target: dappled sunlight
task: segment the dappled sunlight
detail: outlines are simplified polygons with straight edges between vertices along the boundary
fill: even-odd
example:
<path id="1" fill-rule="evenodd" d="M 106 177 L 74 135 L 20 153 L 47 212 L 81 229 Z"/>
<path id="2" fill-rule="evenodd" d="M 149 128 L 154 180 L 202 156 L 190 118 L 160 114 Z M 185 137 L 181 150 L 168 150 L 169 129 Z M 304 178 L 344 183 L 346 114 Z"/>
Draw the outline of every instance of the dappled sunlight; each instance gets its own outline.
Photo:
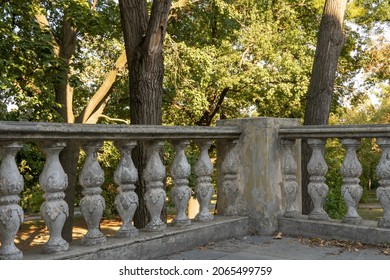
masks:
<path id="1" fill-rule="evenodd" d="M 24 251 L 42 246 L 48 241 L 50 236 L 48 229 L 43 220 L 32 220 L 24 222 L 21 226 L 20 229 L 15 239 L 15 243 L 20 250 Z M 119 218 L 115 218 L 111 219 L 106 219 L 101 221 L 100 225 L 100 229 L 106 237 L 114 236 L 120 228 L 122 223 Z M 87 226 L 85 220 L 81 217 L 75 217 L 74 225 L 73 230 L 73 241 L 81 240 L 87 232 Z M 168 215 L 167 220 L 168 223 L 171 223 L 173 219 L 173 215 Z"/>

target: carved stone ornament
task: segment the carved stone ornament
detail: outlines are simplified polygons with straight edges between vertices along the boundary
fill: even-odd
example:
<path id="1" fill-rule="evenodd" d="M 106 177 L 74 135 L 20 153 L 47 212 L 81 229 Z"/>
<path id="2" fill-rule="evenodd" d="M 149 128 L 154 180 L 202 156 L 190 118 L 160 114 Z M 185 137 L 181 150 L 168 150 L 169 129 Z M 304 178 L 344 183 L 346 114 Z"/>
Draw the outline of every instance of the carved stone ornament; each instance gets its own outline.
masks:
<path id="1" fill-rule="evenodd" d="M 187 160 L 185 153 L 185 149 L 189 142 L 188 140 L 183 140 L 174 143 L 175 149 L 175 158 L 171 166 L 170 171 L 172 178 L 173 178 L 174 186 L 171 191 L 171 196 L 176 208 L 176 216 L 172 223 L 177 226 L 186 226 L 192 223 L 188 217 L 187 218 L 186 212 L 191 194 L 191 190 L 188 185 L 188 178 L 191 174 L 191 167 Z"/>
<path id="2" fill-rule="evenodd" d="M 378 164 L 377 169 L 377 174 L 379 178 L 379 186 L 376 192 L 378 198 L 382 206 L 384 211 L 383 216 L 378 222 L 378 227 L 385 228 L 390 228 L 390 138 L 380 138 L 376 141 L 382 151 L 381 157 Z"/>
<path id="3" fill-rule="evenodd" d="M 344 139 L 340 142 L 346 147 L 346 154 L 342 165 L 340 171 L 343 177 L 343 184 L 341 190 L 345 202 L 347 206 L 347 214 L 343 217 L 342 221 L 345 223 L 354 224 L 358 224 L 362 223 L 362 219 L 357 212 L 358 205 L 363 193 L 363 188 L 359 185 L 360 181 L 359 178 L 362 172 L 362 167 L 357 157 L 356 152 L 357 148 L 360 143 L 360 139 Z"/>
<path id="4" fill-rule="evenodd" d="M 2 159 L 0 167 L 0 239 L 1 243 L 0 250 L 0 260 L 15 260 L 23 258 L 23 254 L 15 245 L 14 240 L 24 216 L 22 208 L 18 204 L 20 201 L 19 194 L 23 189 L 24 183 L 23 178 L 20 174 L 15 161 L 15 156 L 22 146 L 21 143 L 7 143 L 2 145 Z"/>
<path id="5" fill-rule="evenodd" d="M 286 198 L 286 209 L 284 217 L 292 218 L 297 217 L 299 213 L 295 205 L 298 189 L 298 185 L 296 181 L 297 164 L 294 158 L 292 153 L 292 149 L 295 143 L 295 140 L 287 139 L 282 139 L 282 145 L 284 148 L 283 174 L 283 183 L 284 191 Z"/>
<path id="6" fill-rule="evenodd" d="M 161 212 L 165 203 L 166 195 L 164 188 L 164 181 L 166 174 L 165 168 L 161 160 L 159 153 L 163 145 L 163 141 L 153 141 L 148 144 L 149 155 L 145 169 L 143 174 L 143 178 L 146 183 L 146 188 L 147 190 L 144 196 L 146 204 L 147 209 L 150 215 L 150 220 L 145 229 L 152 232 L 157 232 L 162 231 L 166 228 L 166 224 L 161 220 Z"/>
<path id="7" fill-rule="evenodd" d="M 313 202 L 314 208 L 309 215 L 309 219 L 318 220 L 327 220 L 330 218 L 323 208 L 328 192 L 328 187 L 325 182 L 325 174 L 327 173 L 328 167 L 325 161 L 322 151 L 324 147 L 324 140 L 320 139 L 309 139 L 308 144 L 312 149 L 312 155 L 308 164 L 307 169 L 310 176 L 308 188 L 308 192 Z"/>
<path id="8" fill-rule="evenodd" d="M 212 141 L 199 141 L 198 145 L 200 149 L 200 155 L 195 165 L 194 169 L 196 176 L 196 197 L 199 203 L 199 213 L 195 217 L 195 221 L 204 222 L 213 221 L 214 217 L 209 210 L 209 205 L 213 195 L 214 191 L 211 178 L 213 171 L 213 165 L 210 159 L 208 151 L 211 145 Z"/>
<path id="9" fill-rule="evenodd" d="M 236 148 L 237 141 L 235 140 L 226 143 L 228 147 L 224 160 L 222 164 L 223 181 L 222 186 L 224 193 L 227 198 L 227 207 L 224 212 L 224 215 L 228 216 L 232 216 L 237 215 L 236 202 L 238 194 L 237 177 L 237 156 L 235 146 Z"/>
<path id="10" fill-rule="evenodd" d="M 80 202 L 80 209 L 87 223 L 88 231 L 82 240 L 82 244 L 88 246 L 102 244 L 106 242 L 106 238 L 99 229 L 100 222 L 105 208 L 105 200 L 101 195 L 102 191 L 101 187 L 104 182 L 104 172 L 99 164 L 97 152 L 102 147 L 102 143 L 89 143 L 82 148 L 86 151 L 86 158 L 82 169 L 80 173 L 79 180 L 80 184 L 83 188 L 82 192 L 84 196 Z"/>
<path id="11" fill-rule="evenodd" d="M 139 204 L 138 196 L 134 191 L 136 187 L 135 184 L 138 179 L 138 172 L 131 158 L 131 152 L 136 145 L 136 141 L 129 141 L 116 143 L 116 144 L 121 153 L 121 157 L 117 168 L 114 174 L 114 180 L 118 187 L 118 193 L 115 199 L 115 204 L 122 221 L 122 225 L 115 236 L 119 237 L 133 237 L 138 235 L 138 230 L 132 223 L 135 212 Z"/>
<path id="12" fill-rule="evenodd" d="M 50 237 L 48 241 L 44 246 L 43 251 L 45 253 L 51 253 L 65 251 L 69 249 L 69 244 L 62 238 L 61 233 L 66 219 L 68 215 L 68 205 L 64 200 L 65 196 L 64 192 L 68 185 L 68 178 L 63 169 L 59 159 L 59 155 L 60 153 L 66 145 L 64 142 L 48 142 L 43 142 L 43 150 L 46 155 L 46 161 L 42 172 L 39 178 L 40 186 L 45 193 L 44 195 L 45 201 L 41 206 L 41 214 L 50 232 Z"/>

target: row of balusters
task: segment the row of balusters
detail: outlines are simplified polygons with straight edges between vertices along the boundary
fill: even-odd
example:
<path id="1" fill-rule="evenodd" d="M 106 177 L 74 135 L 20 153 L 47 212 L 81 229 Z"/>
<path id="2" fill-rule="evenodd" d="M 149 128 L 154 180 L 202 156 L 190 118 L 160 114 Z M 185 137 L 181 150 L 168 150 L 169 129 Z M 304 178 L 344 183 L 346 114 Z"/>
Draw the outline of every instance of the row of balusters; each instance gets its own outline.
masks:
<path id="1" fill-rule="evenodd" d="M 350 224 L 361 224 L 363 220 L 357 212 L 358 206 L 364 190 L 360 184 L 360 177 L 362 173 L 362 166 L 359 161 L 357 155 L 357 150 L 360 143 L 360 139 L 351 138 L 349 139 L 342 139 L 341 142 L 346 149 L 346 153 L 341 167 L 340 172 L 343 177 L 343 183 L 341 188 L 341 192 L 347 207 L 347 214 L 342 218 L 342 222 Z M 321 139 L 308 139 L 308 145 L 312 150 L 312 154 L 307 167 L 309 176 L 308 192 L 314 206 L 308 218 L 314 220 L 328 220 L 329 216 L 324 209 L 324 206 L 329 189 L 326 183 L 325 176 L 328 170 L 323 153 L 325 140 Z M 379 186 L 376 191 L 377 196 L 384 210 L 383 216 L 378 222 L 378 227 L 386 228 L 390 228 L 390 138 L 378 138 L 377 143 L 382 151 L 381 157 L 377 166 L 376 170 L 379 181 Z M 284 158 L 283 169 L 284 181 L 283 183 L 286 196 L 286 208 L 285 217 L 294 218 L 300 215 L 296 207 L 296 202 L 298 187 L 296 180 L 297 164 L 293 156 L 293 147 L 296 141 L 293 139 L 283 139 L 282 144 L 284 148 Z"/>
<path id="2" fill-rule="evenodd" d="M 43 248 L 43 253 L 54 253 L 68 250 L 70 244 L 62 238 L 61 233 L 65 221 L 68 215 L 68 205 L 64 200 L 65 196 L 64 192 L 68 185 L 68 178 L 63 169 L 59 160 L 59 155 L 67 143 L 59 141 L 45 141 L 42 146 L 47 158 L 38 182 L 44 193 L 45 202 L 41 206 L 41 215 L 49 231 L 50 236 Z M 23 144 L 15 142 L 3 143 L 0 147 L 2 155 L 0 169 L 0 259 L 23 259 L 23 254 L 15 245 L 14 240 L 25 215 L 19 204 L 20 200 L 19 196 L 23 189 L 24 181 L 18 169 L 15 157 Z M 105 201 L 101 194 L 104 181 L 104 172 L 99 163 L 97 154 L 102 146 L 102 142 L 92 142 L 82 146 L 86 153 L 85 161 L 79 176 L 79 182 L 82 187 L 83 197 L 80 202 L 80 209 L 87 225 L 88 230 L 81 242 L 84 245 L 98 245 L 106 242 L 106 236 L 100 231 L 99 226 L 105 207 Z M 120 160 L 114 175 L 114 181 L 117 186 L 117 194 L 115 200 L 115 204 L 122 221 L 122 225 L 115 236 L 128 238 L 138 236 L 138 229 L 134 227 L 132 220 L 138 205 L 139 199 L 135 191 L 138 174 L 131 157 L 132 150 L 137 145 L 137 141 L 123 141 L 115 143 L 121 154 Z M 149 155 L 146 166 L 143 172 L 143 179 L 146 183 L 146 192 L 144 197 L 150 217 L 149 222 L 146 227 L 146 231 L 163 231 L 167 225 L 160 217 L 163 206 L 166 201 L 166 193 L 164 187 L 164 181 L 166 177 L 166 169 L 159 154 L 165 141 L 148 141 L 147 146 Z M 173 180 L 173 187 L 171 191 L 171 197 L 176 209 L 176 215 L 172 223 L 176 226 L 188 226 L 191 222 L 186 213 L 187 206 L 191 195 L 188 178 L 191 173 L 191 167 L 187 160 L 185 153 L 189 140 L 172 141 L 175 148 L 175 157 L 170 169 L 170 174 Z M 194 168 L 196 179 L 195 193 L 200 206 L 199 211 L 194 220 L 200 222 L 211 221 L 214 217 L 209 211 L 209 204 L 213 195 L 212 175 L 213 171 L 213 164 L 208 153 L 212 141 L 205 140 L 196 142 L 200 149 L 200 154 Z M 236 182 L 237 173 L 235 148 L 235 141 L 226 141 L 229 147 L 223 161 L 221 169 L 223 175 L 222 188 L 228 204 L 223 215 L 236 215 L 236 210 L 234 205 L 238 190 Z"/>

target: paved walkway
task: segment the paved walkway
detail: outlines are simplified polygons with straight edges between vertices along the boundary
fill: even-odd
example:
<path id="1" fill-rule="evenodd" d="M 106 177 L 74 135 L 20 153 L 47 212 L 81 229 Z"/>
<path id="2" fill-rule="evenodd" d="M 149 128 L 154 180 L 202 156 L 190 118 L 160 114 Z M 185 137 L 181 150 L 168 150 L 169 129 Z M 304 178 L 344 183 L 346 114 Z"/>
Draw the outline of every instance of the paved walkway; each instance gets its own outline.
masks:
<path id="1" fill-rule="evenodd" d="M 382 248 L 371 246 L 360 246 L 350 247 L 332 246 L 327 244 L 320 246 L 312 244 L 309 239 L 301 240 L 297 238 L 285 237 L 281 239 L 275 239 L 269 236 L 248 236 L 227 240 L 220 242 L 214 243 L 201 247 L 171 255 L 163 259 L 172 260 L 390 260 L 390 249 Z"/>

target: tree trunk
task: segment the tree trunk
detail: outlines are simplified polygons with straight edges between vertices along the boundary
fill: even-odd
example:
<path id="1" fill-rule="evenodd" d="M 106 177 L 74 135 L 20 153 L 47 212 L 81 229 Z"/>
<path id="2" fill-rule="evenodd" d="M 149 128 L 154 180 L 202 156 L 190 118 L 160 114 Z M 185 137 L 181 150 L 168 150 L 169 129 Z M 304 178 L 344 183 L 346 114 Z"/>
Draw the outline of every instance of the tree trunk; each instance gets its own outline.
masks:
<path id="1" fill-rule="evenodd" d="M 60 79 L 59 83 L 55 85 L 56 102 L 62 105 L 58 110 L 64 122 L 69 123 L 74 123 L 73 104 L 73 87 L 69 85 L 70 65 L 71 57 L 73 56 L 76 48 L 76 31 L 66 19 L 64 15 L 61 37 L 61 41 L 59 45 L 59 57 L 63 64 L 59 74 Z M 69 209 L 69 215 L 62 230 L 62 236 L 66 241 L 71 242 L 72 240 L 73 221 L 74 211 L 74 197 L 76 185 L 76 177 L 78 158 L 78 146 L 73 143 L 69 142 L 60 155 L 60 160 L 65 172 L 68 176 L 68 186 L 65 192 L 65 201 L 68 205 Z"/>
<path id="2" fill-rule="evenodd" d="M 129 71 L 130 93 L 130 112 L 131 124 L 156 125 L 162 125 L 162 89 L 164 67 L 163 60 L 163 43 L 165 35 L 168 16 L 172 0 L 159 0 L 153 1 L 150 17 L 148 17 L 147 6 L 145 0 L 120 0 L 119 2 Z M 135 214 L 135 225 L 140 228 L 146 227 L 148 216 L 144 200 L 145 186 L 143 179 L 143 170 L 146 166 L 147 152 L 145 145 L 141 144 L 134 151 L 134 160 L 139 172 L 139 178 L 136 191 L 139 197 L 139 206 Z"/>
<path id="3" fill-rule="evenodd" d="M 334 84 L 339 56 L 344 43 L 343 22 L 347 0 L 327 0 L 325 4 L 319 30 L 316 52 L 312 70 L 312 74 L 307 94 L 307 100 L 305 112 L 304 125 L 324 125 L 328 124 L 331 104 L 334 88 Z M 311 151 L 306 141 L 302 141 L 302 210 L 303 214 L 308 214 L 311 210 L 311 200 L 308 194 L 307 186 L 309 182 L 309 178 L 306 167 L 311 155 Z"/>

